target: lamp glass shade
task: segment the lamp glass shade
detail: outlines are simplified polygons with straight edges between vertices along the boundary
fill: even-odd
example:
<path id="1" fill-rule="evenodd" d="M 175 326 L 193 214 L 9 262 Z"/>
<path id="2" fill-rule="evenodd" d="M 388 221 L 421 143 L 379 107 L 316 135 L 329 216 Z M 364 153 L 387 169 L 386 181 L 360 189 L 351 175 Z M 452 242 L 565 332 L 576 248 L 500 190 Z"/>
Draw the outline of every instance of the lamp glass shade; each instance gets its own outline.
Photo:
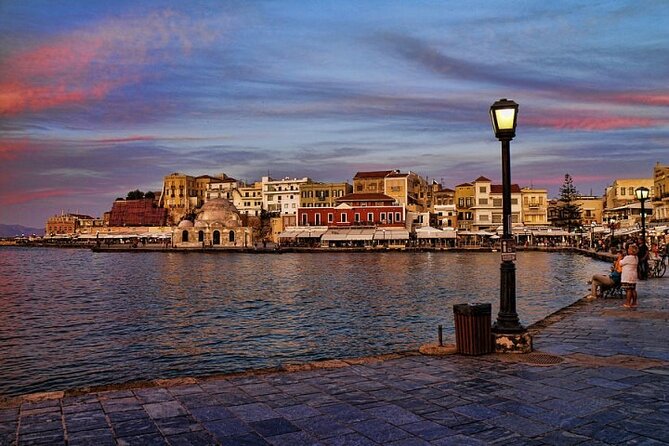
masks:
<path id="1" fill-rule="evenodd" d="M 649 189 L 645 187 L 640 187 L 635 190 L 635 195 L 638 200 L 647 200 L 649 197 Z"/>
<path id="2" fill-rule="evenodd" d="M 491 119 L 494 133 L 497 138 L 513 138 L 515 135 L 515 131 L 517 122 L 518 104 L 513 101 L 505 99 L 500 99 L 491 106 L 490 111 Z"/>

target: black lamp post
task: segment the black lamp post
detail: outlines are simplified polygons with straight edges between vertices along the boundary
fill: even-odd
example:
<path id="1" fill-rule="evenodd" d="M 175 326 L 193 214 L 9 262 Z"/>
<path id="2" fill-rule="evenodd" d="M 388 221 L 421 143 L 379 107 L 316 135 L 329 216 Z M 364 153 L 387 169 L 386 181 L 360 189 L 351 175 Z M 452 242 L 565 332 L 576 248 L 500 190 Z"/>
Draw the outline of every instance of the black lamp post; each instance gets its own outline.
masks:
<path id="1" fill-rule="evenodd" d="M 642 239 L 645 243 L 646 238 L 645 221 L 645 202 L 649 197 L 650 192 L 648 188 L 644 187 L 640 187 L 635 190 L 635 195 L 637 199 L 641 202 L 641 212 L 642 234 Z"/>
<path id="2" fill-rule="evenodd" d="M 611 231 L 611 247 L 614 247 L 614 234 L 616 222 L 616 219 L 612 217 L 609 217 L 608 220 L 609 227 Z"/>
<path id="3" fill-rule="evenodd" d="M 502 144 L 502 172 L 503 188 L 502 192 L 503 216 L 503 235 L 501 240 L 500 293 L 500 307 L 496 322 L 493 325 L 493 331 L 497 333 L 521 333 L 526 330 L 520 323 L 516 308 L 515 248 L 511 230 L 512 226 L 511 205 L 510 151 L 510 141 L 514 138 L 517 123 L 518 103 L 505 99 L 499 99 L 490 108 L 490 115 L 495 136 Z"/>

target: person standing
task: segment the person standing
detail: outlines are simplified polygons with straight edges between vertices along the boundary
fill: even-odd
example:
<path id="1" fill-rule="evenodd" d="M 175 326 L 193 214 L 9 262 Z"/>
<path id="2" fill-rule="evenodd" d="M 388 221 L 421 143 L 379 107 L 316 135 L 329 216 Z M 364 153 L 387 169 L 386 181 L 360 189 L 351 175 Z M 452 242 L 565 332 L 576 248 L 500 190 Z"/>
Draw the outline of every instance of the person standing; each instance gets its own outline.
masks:
<path id="1" fill-rule="evenodd" d="M 648 263 L 649 257 L 649 250 L 644 239 L 640 237 L 638 240 L 638 275 L 640 280 L 648 280 L 649 267 Z"/>
<path id="2" fill-rule="evenodd" d="M 637 293 L 636 286 L 638 279 L 637 271 L 638 265 L 638 247 L 634 244 L 630 244 L 628 248 L 627 254 L 620 262 L 620 266 L 622 267 L 621 280 L 622 287 L 626 292 L 626 301 L 623 307 L 628 308 L 637 308 Z"/>

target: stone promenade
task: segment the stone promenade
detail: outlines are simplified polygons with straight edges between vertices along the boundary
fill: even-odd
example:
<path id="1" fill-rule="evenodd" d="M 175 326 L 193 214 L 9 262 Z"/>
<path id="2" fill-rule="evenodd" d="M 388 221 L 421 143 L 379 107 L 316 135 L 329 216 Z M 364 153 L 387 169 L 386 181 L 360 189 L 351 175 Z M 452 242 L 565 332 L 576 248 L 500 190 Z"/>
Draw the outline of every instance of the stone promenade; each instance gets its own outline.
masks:
<path id="1" fill-rule="evenodd" d="M 534 445 L 669 444 L 669 279 L 654 279 L 639 285 L 640 307 L 635 311 L 622 309 L 620 300 L 582 301 L 534 327 L 536 353 L 528 355 L 446 356 L 441 358 L 412 355 L 368 361 L 335 361 L 307 370 L 211 379 L 159 386 L 91 393 L 75 396 L 52 394 L 50 399 L 33 399 L 7 404 L 0 411 L 0 445 L 60 444 L 77 445 L 297 445 L 466 445 L 493 444 Z"/>

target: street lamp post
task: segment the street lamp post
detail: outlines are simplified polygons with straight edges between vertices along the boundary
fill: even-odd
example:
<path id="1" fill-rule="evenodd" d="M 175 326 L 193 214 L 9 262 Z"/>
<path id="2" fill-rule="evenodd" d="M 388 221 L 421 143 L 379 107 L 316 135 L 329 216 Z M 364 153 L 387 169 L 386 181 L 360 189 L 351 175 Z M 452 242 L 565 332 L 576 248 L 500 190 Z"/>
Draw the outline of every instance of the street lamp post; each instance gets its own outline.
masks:
<path id="1" fill-rule="evenodd" d="M 591 249 L 595 249 L 596 251 L 594 240 L 594 230 L 597 224 L 595 221 L 592 221 L 590 227 L 591 225 L 591 234 L 590 241 Z"/>
<path id="2" fill-rule="evenodd" d="M 650 192 L 648 188 L 644 187 L 640 187 L 635 190 L 635 195 L 637 199 L 641 202 L 641 219 L 642 227 L 641 225 L 642 233 L 642 239 L 645 243 L 646 238 L 645 221 L 645 202 L 649 197 Z"/>
<path id="3" fill-rule="evenodd" d="M 608 219 L 609 227 L 610 231 L 611 229 L 611 247 L 614 247 L 615 245 L 615 240 L 614 236 L 615 232 L 616 219 L 612 217 L 609 217 Z"/>
<path id="4" fill-rule="evenodd" d="M 515 136 L 518 108 L 518 103 L 505 99 L 499 99 L 490 108 L 490 115 L 495 136 L 501 141 L 502 149 L 502 175 L 503 235 L 501 240 L 500 293 L 500 307 L 496 322 L 493 325 L 493 332 L 501 334 L 518 334 L 527 331 L 520 323 L 516 308 L 515 248 L 511 230 L 512 226 L 511 205 L 510 151 L 510 142 Z"/>

